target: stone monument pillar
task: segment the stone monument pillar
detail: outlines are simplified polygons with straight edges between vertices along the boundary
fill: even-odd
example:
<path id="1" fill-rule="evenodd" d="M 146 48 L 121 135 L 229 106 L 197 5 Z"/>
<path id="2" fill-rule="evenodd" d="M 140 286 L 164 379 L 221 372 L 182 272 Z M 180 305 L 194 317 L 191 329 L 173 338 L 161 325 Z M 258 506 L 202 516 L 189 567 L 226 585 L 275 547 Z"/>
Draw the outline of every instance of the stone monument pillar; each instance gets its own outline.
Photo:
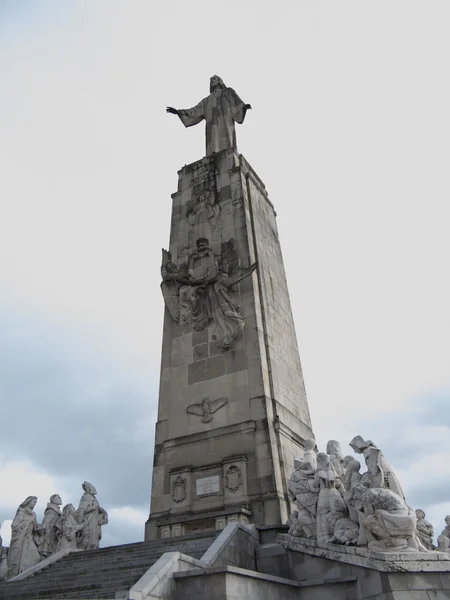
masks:
<path id="1" fill-rule="evenodd" d="M 197 120 L 206 119 L 207 149 L 211 147 L 211 131 L 216 131 L 217 140 L 225 140 L 223 150 L 218 142 L 213 144 L 218 150 L 179 171 L 178 190 L 173 194 L 172 217 L 169 250 L 163 250 L 161 287 L 166 306 L 165 310 L 158 415 L 156 433 L 150 516 L 146 524 L 145 540 L 223 529 L 228 522 L 267 524 L 285 523 L 291 511 L 286 484 L 294 467 L 294 458 L 303 453 L 304 440 L 313 436 L 276 223 L 276 213 L 261 180 L 244 158 L 226 140 L 235 140 L 233 115 L 238 114 L 241 123 L 249 105 L 235 106 L 231 118 L 233 132 L 227 137 L 214 120 L 217 111 L 198 109 L 211 101 L 226 107 L 226 98 L 241 102 L 237 94 L 222 84 L 219 93 L 226 96 L 222 102 L 214 91 L 195 108 Z M 187 110 L 169 109 L 177 114 L 194 116 Z"/>

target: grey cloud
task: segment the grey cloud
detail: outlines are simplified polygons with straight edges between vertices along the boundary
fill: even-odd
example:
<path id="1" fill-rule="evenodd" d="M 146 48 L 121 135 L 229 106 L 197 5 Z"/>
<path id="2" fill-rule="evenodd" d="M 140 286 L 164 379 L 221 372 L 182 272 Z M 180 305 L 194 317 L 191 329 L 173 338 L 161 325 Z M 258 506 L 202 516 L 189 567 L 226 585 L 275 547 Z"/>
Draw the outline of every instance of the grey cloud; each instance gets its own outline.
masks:
<path id="1" fill-rule="evenodd" d="M 104 507 L 117 506 L 148 507 L 151 482 L 156 396 L 156 382 L 131 369 L 120 368 L 113 360 L 100 359 L 101 351 L 96 352 L 91 336 L 69 332 L 56 333 L 48 323 L 39 323 L 2 306 L 0 310 L 0 400 L 2 421 L 5 425 L 0 442 L 0 453 L 8 460 L 27 460 L 42 468 L 55 477 L 64 478 L 76 498 L 82 493 L 81 482 L 86 479 L 92 481 L 99 491 L 99 498 Z"/>

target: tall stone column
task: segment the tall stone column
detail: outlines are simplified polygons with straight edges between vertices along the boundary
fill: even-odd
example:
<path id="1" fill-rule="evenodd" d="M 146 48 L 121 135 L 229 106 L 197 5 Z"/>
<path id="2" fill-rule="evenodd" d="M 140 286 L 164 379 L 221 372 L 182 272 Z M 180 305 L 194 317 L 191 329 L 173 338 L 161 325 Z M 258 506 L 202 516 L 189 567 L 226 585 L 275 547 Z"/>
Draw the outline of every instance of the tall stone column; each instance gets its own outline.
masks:
<path id="1" fill-rule="evenodd" d="M 261 180 L 242 155 L 230 147 L 182 168 L 173 201 L 169 251 L 163 251 L 162 290 L 166 301 L 150 515 L 146 525 L 146 540 L 224 528 L 228 522 L 267 524 L 285 523 L 290 511 L 286 482 L 292 471 L 294 458 L 303 453 L 304 439 L 313 436 L 276 223 L 276 214 Z"/>

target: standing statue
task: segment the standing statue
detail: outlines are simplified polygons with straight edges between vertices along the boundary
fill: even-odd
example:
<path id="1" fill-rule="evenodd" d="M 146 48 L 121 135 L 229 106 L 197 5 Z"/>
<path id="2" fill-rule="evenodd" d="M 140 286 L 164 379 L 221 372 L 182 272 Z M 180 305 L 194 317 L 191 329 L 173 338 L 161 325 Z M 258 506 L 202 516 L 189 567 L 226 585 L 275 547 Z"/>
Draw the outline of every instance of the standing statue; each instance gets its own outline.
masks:
<path id="1" fill-rule="evenodd" d="M 46 558 L 55 552 L 58 541 L 59 526 L 61 519 L 61 512 L 60 507 L 62 503 L 61 497 L 57 494 L 51 496 L 44 513 L 44 517 L 41 526 L 45 531 L 44 535 L 39 548 L 40 555 Z"/>
<path id="2" fill-rule="evenodd" d="M 82 525 L 85 520 L 87 523 L 82 530 L 81 536 L 78 542 L 78 548 L 86 550 L 98 548 L 101 537 L 101 526 L 108 523 L 108 514 L 100 505 L 96 498 L 97 490 L 91 483 L 85 481 L 82 485 L 84 492 L 80 500 L 79 506 L 76 512 L 76 517 L 78 524 Z"/>
<path id="3" fill-rule="evenodd" d="M 329 440 L 327 444 L 326 451 L 330 458 L 330 462 L 336 473 L 336 474 L 342 481 L 345 474 L 344 458 L 341 447 L 339 441 L 333 440 Z"/>
<path id="4" fill-rule="evenodd" d="M 325 453 L 318 453 L 317 458 L 317 469 L 314 481 L 314 486 L 319 489 L 317 508 L 317 540 L 320 542 L 329 542 L 334 538 L 335 527 L 338 520 L 347 516 L 347 510 L 341 492 L 342 486 L 330 462 L 329 456 Z"/>
<path id="5" fill-rule="evenodd" d="M 216 75 L 210 77 L 210 94 L 194 107 L 189 109 L 176 109 L 172 107 L 167 107 L 166 112 L 178 115 L 185 127 L 193 126 L 205 119 L 206 123 L 206 157 L 214 153 L 232 147 L 236 148 L 235 122 L 243 124 L 247 110 L 251 108 L 250 104 L 244 104 L 233 89 L 226 87 L 222 79 Z"/>
<path id="6" fill-rule="evenodd" d="M 345 491 L 344 494 L 344 500 L 348 509 L 350 518 L 356 523 L 359 523 L 359 519 L 358 512 L 355 507 L 354 491 L 361 480 L 362 476 L 360 472 L 361 464 L 356 460 L 353 459 L 347 463 L 346 474 L 343 483 Z"/>
<path id="7" fill-rule="evenodd" d="M 77 533 L 83 529 L 88 525 L 88 520 L 84 520 L 80 525 L 76 519 L 75 507 L 71 504 L 67 504 L 63 509 L 62 518 L 59 525 L 59 541 L 57 547 L 57 551 L 77 548 Z"/>
<path id="8" fill-rule="evenodd" d="M 405 501 L 405 497 L 402 488 L 391 466 L 386 459 L 380 449 L 376 447 L 374 443 L 370 440 L 365 440 L 359 435 L 353 438 L 349 444 L 356 453 L 363 454 L 367 467 L 367 473 L 363 474 L 361 482 L 363 485 L 367 482 L 370 487 L 381 488 L 385 488 L 389 489 L 399 496 Z"/>
<path id="9" fill-rule="evenodd" d="M 445 518 L 446 527 L 442 530 L 441 534 L 437 537 L 438 546 L 438 550 L 442 552 L 446 552 L 450 553 L 450 515 L 447 515 Z"/>
<path id="10" fill-rule="evenodd" d="M 288 494 L 291 500 L 296 502 L 297 510 L 292 513 L 289 522 L 291 535 L 310 538 L 316 538 L 316 519 L 318 494 L 319 490 L 314 484 L 314 480 L 315 468 L 311 469 L 311 463 L 303 458 L 299 458 L 294 461 L 295 469 L 288 482 Z"/>
<path id="11" fill-rule="evenodd" d="M 425 514 L 423 510 L 419 509 L 415 510 L 417 521 L 416 527 L 418 536 L 422 544 L 429 550 L 434 550 L 435 548 L 433 541 L 434 532 L 433 527 L 431 523 L 425 519 Z"/>
<path id="12" fill-rule="evenodd" d="M 38 563 L 41 558 L 38 548 L 40 537 L 44 530 L 37 524 L 36 515 L 33 510 L 37 501 L 37 497 L 33 496 L 28 496 L 22 503 L 17 510 L 11 528 L 12 532 L 10 545 L 8 555 L 8 569 L 7 578 L 9 579 L 32 567 Z"/>

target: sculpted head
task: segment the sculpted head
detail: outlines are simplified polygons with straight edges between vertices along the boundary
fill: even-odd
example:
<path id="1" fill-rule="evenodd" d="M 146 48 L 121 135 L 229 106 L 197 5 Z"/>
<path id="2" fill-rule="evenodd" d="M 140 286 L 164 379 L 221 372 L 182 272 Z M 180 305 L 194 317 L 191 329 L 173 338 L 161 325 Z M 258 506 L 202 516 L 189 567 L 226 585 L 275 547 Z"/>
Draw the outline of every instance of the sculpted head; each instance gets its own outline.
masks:
<path id="1" fill-rule="evenodd" d="M 308 451 L 315 451 L 317 454 L 317 449 L 316 442 L 314 438 L 309 438 L 305 440 L 305 452 Z"/>
<path id="2" fill-rule="evenodd" d="M 60 506 L 62 503 L 61 496 L 60 498 L 59 494 L 53 494 L 50 498 L 50 503 L 57 504 L 55 505 Z"/>
<path id="3" fill-rule="evenodd" d="M 450 515 L 448 515 L 445 517 L 445 521 L 446 525 L 450 527 Z"/>
<path id="4" fill-rule="evenodd" d="M 347 469 L 349 463 L 353 461 L 354 459 L 355 458 L 351 455 L 346 455 L 343 459 L 343 466 Z"/>
<path id="5" fill-rule="evenodd" d="M 320 451 L 317 455 L 317 460 L 318 468 L 325 470 L 329 469 L 331 468 L 330 461 L 328 454 L 321 452 Z"/>
<path id="6" fill-rule="evenodd" d="M 74 513 L 75 511 L 75 509 L 73 505 L 69 503 L 70 504 L 65 505 L 63 509 L 63 516 L 66 517 L 70 514 Z"/>
<path id="7" fill-rule="evenodd" d="M 361 465 L 359 461 L 355 460 L 350 460 L 352 461 L 349 461 L 346 467 L 348 471 L 353 472 L 359 472 Z"/>
<path id="8" fill-rule="evenodd" d="M 200 237 L 202 238 L 198 238 L 196 242 L 197 250 L 199 251 L 203 251 L 208 249 L 209 247 L 209 240 L 206 238 Z"/>
<path id="9" fill-rule="evenodd" d="M 96 495 L 97 493 L 97 491 L 95 487 L 89 482 L 85 481 L 84 483 L 83 481 L 82 487 L 85 491 L 85 492 L 90 494 L 92 495 Z"/>
<path id="10" fill-rule="evenodd" d="M 343 459 L 342 450 L 339 441 L 335 440 L 329 440 L 327 443 L 326 450 L 327 454 L 336 454 L 341 459 Z"/>
<path id="11" fill-rule="evenodd" d="M 351 440 L 349 444 L 356 453 L 362 454 L 367 448 L 371 447 L 375 447 L 374 443 L 370 440 L 364 440 L 361 435 L 357 435 Z"/>
<path id="12" fill-rule="evenodd" d="M 210 79 L 210 94 L 218 88 L 223 89 L 226 87 L 221 77 L 217 76 L 218 75 L 213 75 Z"/>
<path id="13" fill-rule="evenodd" d="M 418 509 L 415 511 L 417 519 L 423 519 L 425 518 L 425 514 L 423 510 L 419 509 Z"/>
<path id="14" fill-rule="evenodd" d="M 19 508 L 29 508 L 32 510 L 33 510 L 37 502 L 37 497 L 35 496 L 28 496 L 21 504 Z"/>

